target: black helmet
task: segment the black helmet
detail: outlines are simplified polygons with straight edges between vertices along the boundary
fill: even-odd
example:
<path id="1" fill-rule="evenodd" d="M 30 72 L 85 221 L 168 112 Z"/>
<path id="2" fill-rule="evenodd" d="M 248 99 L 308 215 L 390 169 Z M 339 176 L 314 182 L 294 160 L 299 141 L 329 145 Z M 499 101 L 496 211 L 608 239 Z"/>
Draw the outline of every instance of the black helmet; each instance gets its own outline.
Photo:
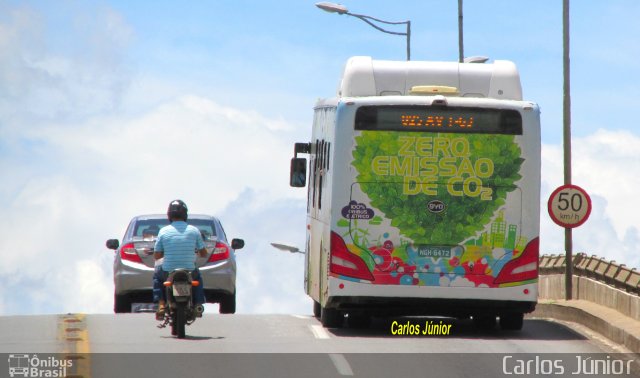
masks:
<path id="1" fill-rule="evenodd" d="M 176 219 L 180 219 L 186 221 L 188 216 L 188 209 L 185 203 L 181 200 L 173 200 L 169 205 L 167 212 L 167 214 L 169 221 Z"/>

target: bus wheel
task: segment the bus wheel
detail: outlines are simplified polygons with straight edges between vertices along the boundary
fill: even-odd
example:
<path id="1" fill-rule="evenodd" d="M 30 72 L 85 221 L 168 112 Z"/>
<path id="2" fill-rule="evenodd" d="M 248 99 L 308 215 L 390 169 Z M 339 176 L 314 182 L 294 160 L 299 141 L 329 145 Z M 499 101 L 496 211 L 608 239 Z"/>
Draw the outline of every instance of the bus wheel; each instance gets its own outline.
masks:
<path id="1" fill-rule="evenodd" d="M 473 321 L 476 328 L 483 330 L 490 330 L 495 328 L 496 324 L 496 317 L 492 315 L 477 315 L 473 316 Z"/>
<path id="2" fill-rule="evenodd" d="M 504 330 L 521 330 L 523 326 L 523 322 L 524 314 L 522 313 L 507 313 L 509 314 L 504 314 L 500 316 L 500 321 L 499 319 L 500 327 Z"/>
<path id="3" fill-rule="evenodd" d="M 342 326 L 344 319 L 343 313 L 338 310 L 333 308 L 321 308 L 321 315 L 320 319 L 322 324 L 325 328 L 338 328 Z"/>
<path id="4" fill-rule="evenodd" d="M 314 300 L 313 303 L 313 313 L 316 318 L 320 318 L 321 316 L 321 307 L 320 303 L 319 303 Z"/>
<path id="5" fill-rule="evenodd" d="M 347 325 L 351 328 L 358 328 L 362 329 L 367 328 L 371 325 L 371 318 L 369 315 L 360 313 L 360 314 L 349 313 L 347 317 Z"/>

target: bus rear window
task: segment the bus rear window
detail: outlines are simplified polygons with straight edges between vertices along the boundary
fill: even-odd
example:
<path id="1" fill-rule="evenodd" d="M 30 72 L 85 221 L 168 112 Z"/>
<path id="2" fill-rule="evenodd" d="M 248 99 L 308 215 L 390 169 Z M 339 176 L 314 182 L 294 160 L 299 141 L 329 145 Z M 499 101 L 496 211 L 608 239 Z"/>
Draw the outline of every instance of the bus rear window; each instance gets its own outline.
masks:
<path id="1" fill-rule="evenodd" d="M 386 105 L 382 106 L 362 106 L 356 111 L 355 130 L 394 131 L 412 131 L 421 132 L 495 134 L 522 135 L 522 117 L 518 111 L 511 109 L 502 109 L 471 107 L 409 106 Z"/>

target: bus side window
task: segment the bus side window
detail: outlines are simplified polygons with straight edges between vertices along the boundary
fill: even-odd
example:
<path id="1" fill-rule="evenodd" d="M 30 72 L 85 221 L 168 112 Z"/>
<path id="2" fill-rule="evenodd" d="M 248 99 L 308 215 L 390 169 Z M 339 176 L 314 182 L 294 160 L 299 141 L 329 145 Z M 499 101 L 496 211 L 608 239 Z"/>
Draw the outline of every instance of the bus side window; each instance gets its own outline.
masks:
<path id="1" fill-rule="evenodd" d="M 307 214 L 310 214 L 310 210 L 312 205 L 312 194 L 313 190 L 312 181 L 313 169 L 311 165 L 312 157 L 312 155 L 308 155 L 310 156 L 309 161 L 308 177 L 307 198 Z M 309 153 L 311 153 L 311 142 L 310 144 Z"/>
<path id="2" fill-rule="evenodd" d="M 321 161 L 321 167 L 322 167 L 320 180 L 319 197 L 319 207 L 321 210 L 322 198 L 322 191 L 323 177 L 328 170 L 329 164 L 329 159 L 330 143 L 322 140 L 322 145 L 321 152 L 322 156 Z"/>
<path id="3" fill-rule="evenodd" d="M 316 140 L 312 148 L 313 170 L 312 168 L 313 184 L 312 182 L 313 188 L 312 207 L 316 209 L 316 204 L 317 182 L 318 176 L 317 178 L 318 168 L 318 156 L 319 140 L 316 139 Z"/>
<path id="4" fill-rule="evenodd" d="M 318 160 L 318 168 L 319 166 L 318 173 L 319 177 L 318 184 L 318 208 L 321 209 L 322 207 L 322 194 L 323 176 L 323 172 L 325 156 L 325 148 L 326 144 L 324 140 L 322 140 L 320 144 L 320 156 Z"/>
<path id="5" fill-rule="evenodd" d="M 326 161 L 326 163 L 325 168 L 327 172 L 329 169 L 329 160 L 331 155 L 330 154 L 331 148 L 331 144 L 329 141 L 327 144 Z"/>

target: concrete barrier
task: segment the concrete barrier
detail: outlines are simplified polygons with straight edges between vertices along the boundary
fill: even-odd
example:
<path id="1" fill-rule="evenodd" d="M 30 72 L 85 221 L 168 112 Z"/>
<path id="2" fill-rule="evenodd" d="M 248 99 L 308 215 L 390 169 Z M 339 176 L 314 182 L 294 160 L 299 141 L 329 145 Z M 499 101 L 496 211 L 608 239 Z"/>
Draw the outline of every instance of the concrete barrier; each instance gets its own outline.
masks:
<path id="1" fill-rule="evenodd" d="M 536 310 L 532 315 L 577 322 L 584 325 L 618 343 L 624 345 L 635 353 L 640 353 L 640 292 L 640 273 L 634 268 L 630 269 L 624 265 L 595 256 L 588 256 L 581 252 L 573 257 L 572 300 L 565 301 L 565 255 L 543 255 L 539 260 L 539 302 Z"/>
<path id="2" fill-rule="evenodd" d="M 640 321 L 640 298 L 639 294 L 640 274 L 634 269 L 630 269 L 623 265 L 619 265 L 614 261 L 607 261 L 596 256 L 588 256 L 584 254 L 577 254 L 574 259 L 574 267 L 572 280 L 573 286 L 572 298 L 592 302 L 615 310 L 622 314 L 634 319 Z M 544 255 L 539 262 L 540 270 L 539 289 L 540 299 L 565 299 L 565 257 L 556 255 Z"/>
<path id="3" fill-rule="evenodd" d="M 587 277 L 592 279 L 633 294 L 640 294 L 640 273 L 635 268 L 631 269 L 622 264 L 618 264 L 614 261 L 608 261 L 595 255 L 589 256 L 583 253 L 579 253 L 573 256 L 572 264 L 573 266 L 573 275 L 581 277 Z M 542 255 L 539 260 L 540 275 L 564 274 L 566 267 L 566 259 L 564 255 Z"/>
<path id="4" fill-rule="evenodd" d="M 605 283 L 586 277 L 574 276 L 572 298 L 578 300 L 584 300 L 598 304 L 617 311 L 636 320 L 640 321 L 640 297 L 636 295 L 611 286 Z M 561 300 L 565 298 L 565 276 L 561 274 L 554 274 L 550 275 L 541 275 L 539 279 L 539 295 L 541 299 L 546 299 Z"/>

